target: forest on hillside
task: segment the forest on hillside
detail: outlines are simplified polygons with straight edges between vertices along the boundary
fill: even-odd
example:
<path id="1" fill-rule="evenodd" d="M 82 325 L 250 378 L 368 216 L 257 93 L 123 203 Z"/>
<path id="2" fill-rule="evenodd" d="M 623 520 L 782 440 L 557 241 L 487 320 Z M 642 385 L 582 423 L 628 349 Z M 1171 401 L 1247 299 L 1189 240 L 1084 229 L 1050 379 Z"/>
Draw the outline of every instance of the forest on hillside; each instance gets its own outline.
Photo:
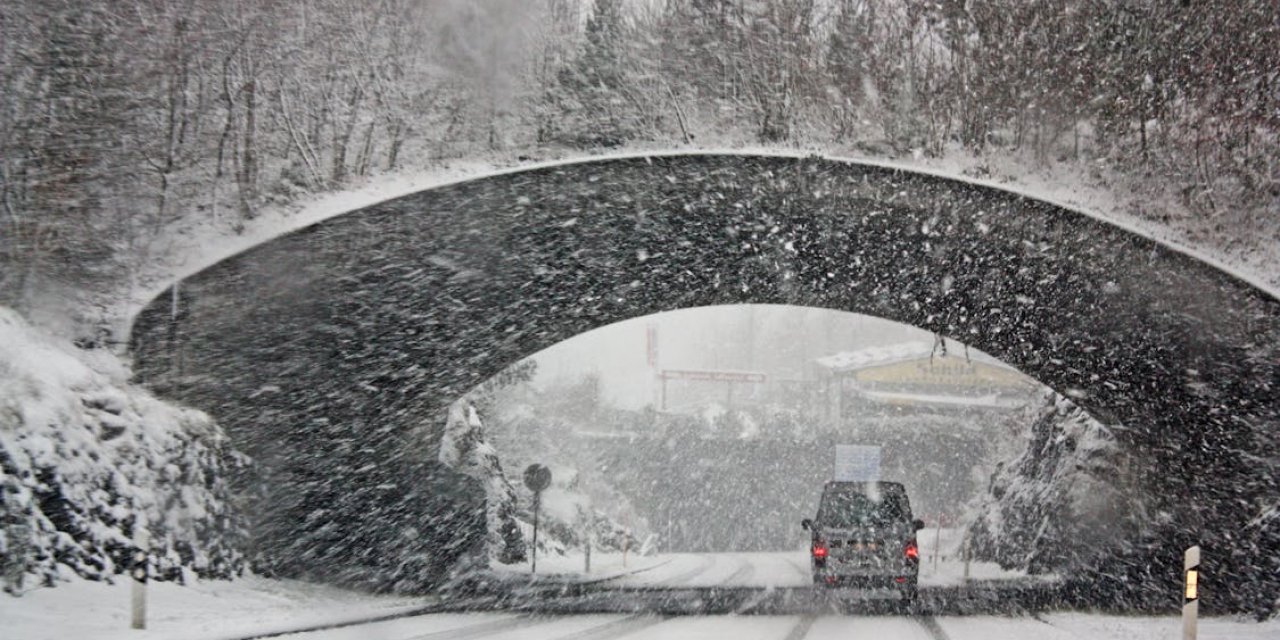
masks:
<path id="1" fill-rule="evenodd" d="M 200 218 L 232 234 L 267 206 L 347 185 L 367 175 L 501 152 L 511 159 L 602 148 L 754 145 L 846 150 L 876 156 L 1019 153 L 1040 164 L 1083 163 L 1096 173 L 1127 177 L 1171 205 L 1137 213 L 1159 220 L 1182 215 L 1203 242 L 1220 248 L 1274 244 L 1280 229 L 1280 16 L 1274 1 L 1058 0 L 304 0 L 11 0 L 0 23 L 0 303 L 22 307 L 59 286 L 87 290 L 128 279 L 160 251 L 174 222 Z"/>

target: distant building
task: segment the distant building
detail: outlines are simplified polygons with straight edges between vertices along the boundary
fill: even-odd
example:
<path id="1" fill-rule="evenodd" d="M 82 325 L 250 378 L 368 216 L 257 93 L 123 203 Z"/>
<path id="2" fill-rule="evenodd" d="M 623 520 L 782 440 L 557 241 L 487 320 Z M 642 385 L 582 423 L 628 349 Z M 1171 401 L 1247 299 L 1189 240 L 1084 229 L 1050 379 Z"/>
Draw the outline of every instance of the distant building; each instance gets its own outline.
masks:
<path id="1" fill-rule="evenodd" d="M 833 354 L 814 360 L 809 373 L 826 408 L 827 418 L 840 419 L 860 415 L 902 414 L 920 412 L 1001 412 L 1022 406 L 1035 394 L 1040 384 L 1015 369 L 987 355 L 951 343 L 945 352 L 937 345 L 926 342 L 909 342 Z"/>

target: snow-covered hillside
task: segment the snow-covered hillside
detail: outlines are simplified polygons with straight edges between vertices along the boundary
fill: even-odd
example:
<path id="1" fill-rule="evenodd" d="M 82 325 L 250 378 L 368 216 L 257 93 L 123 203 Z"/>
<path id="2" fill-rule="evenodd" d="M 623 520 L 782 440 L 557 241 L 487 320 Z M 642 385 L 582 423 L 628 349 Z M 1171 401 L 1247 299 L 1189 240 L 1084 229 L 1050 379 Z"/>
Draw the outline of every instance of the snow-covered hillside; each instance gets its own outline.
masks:
<path id="1" fill-rule="evenodd" d="M 218 425 L 204 413 L 168 404 L 128 382 L 128 370 L 111 352 L 101 348 L 81 348 L 41 333 L 12 310 L 0 307 L 0 524 L 0 559 L 7 591 L 18 593 L 33 586 L 32 581 L 49 584 L 74 573 L 89 579 L 108 579 L 124 570 L 140 526 L 150 531 L 153 575 L 160 579 L 181 579 L 191 574 L 207 577 L 230 577 L 242 571 L 242 529 L 226 481 L 228 472 L 249 463 L 230 446 Z"/>

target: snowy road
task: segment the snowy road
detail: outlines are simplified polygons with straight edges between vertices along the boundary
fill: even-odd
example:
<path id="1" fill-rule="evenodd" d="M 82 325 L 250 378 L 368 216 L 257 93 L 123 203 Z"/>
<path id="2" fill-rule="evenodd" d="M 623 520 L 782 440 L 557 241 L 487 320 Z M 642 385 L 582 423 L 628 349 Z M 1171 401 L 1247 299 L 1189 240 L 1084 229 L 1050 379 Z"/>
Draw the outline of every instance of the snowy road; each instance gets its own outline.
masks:
<path id="1" fill-rule="evenodd" d="M 0 598 L 1 638 L 16 640 L 62 640 L 73 637 L 100 640 L 238 640 L 273 637 L 301 640 L 624 640 L 718 638 L 737 640 L 791 640 L 837 638 L 989 640 L 1032 638 L 1039 640 L 1068 640 L 1076 638 L 1158 640 L 1180 637 L 1179 621 L 1175 616 L 1151 617 L 1048 612 L 1019 615 L 906 615 L 857 604 L 842 608 L 807 589 L 738 587 L 675 587 L 613 591 L 611 597 L 627 607 L 609 611 L 556 616 L 539 598 L 447 603 L 441 599 L 369 595 L 307 583 L 250 577 L 236 581 L 193 581 L 186 587 L 161 582 L 151 586 L 148 630 L 129 630 L 129 584 L 77 581 L 52 589 L 37 589 L 19 598 Z M 749 594 L 748 603 L 764 593 L 789 593 L 818 607 L 779 613 L 756 606 L 726 609 L 729 615 L 667 615 L 656 596 L 692 601 L 713 599 L 718 590 Z M 1280 638 L 1280 618 L 1260 624 L 1240 619 L 1202 619 L 1200 637 L 1207 640 Z M 742 558 L 763 575 L 779 556 L 729 553 L 686 581 L 746 578 L 736 560 Z M 663 564 L 674 578 L 687 571 Z M 703 564 L 691 555 L 687 562 L 696 567 Z"/>
<path id="2" fill-rule="evenodd" d="M 678 553 L 630 559 L 630 564 L 624 567 L 618 554 L 597 554 L 593 560 L 593 573 L 583 574 L 581 556 L 558 557 L 551 562 L 540 559 L 539 581 L 559 581 L 573 583 L 590 583 L 612 588 L 690 588 L 713 587 L 802 588 L 811 586 L 811 576 L 807 552 L 791 551 L 743 553 Z M 942 555 L 935 564 L 932 555 L 927 549 L 922 557 L 920 584 L 924 587 L 950 586 L 963 584 L 964 565 L 955 554 Z M 1025 574 L 1002 570 L 992 563 L 974 562 L 968 570 L 974 582 L 1026 579 Z M 528 572 L 527 564 L 506 574 Z"/>
<path id="3" fill-rule="evenodd" d="M 500 583 L 494 593 L 504 608 L 541 615 L 632 613 L 637 611 L 667 615 L 712 615 L 732 614 L 771 615 L 881 614 L 902 612 L 898 592 L 891 589 L 814 589 L 806 551 L 751 553 L 679 553 L 633 558 L 624 566 L 620 557 L 593 557 L 592 572 L 582 573 L 581 557 L 557 556 L 550 569 L 532 577 L 519 566 L 498 572 Z M 935 564 L 926 553 L 921 569 L 918 611 L 936 615 L 1004 614 L 1043 610 L 1054 594 L 1055 582 L 976 563 L 970 567 L 971 580 L 964 582 L 964 564 L 949 556 Z"/>
<path id="4" fill-rule="evenodd" d="M 809 584 L 807 560 L 802 552 L 789 553 L 672 554 L 658 559 L 659 564 L 652 569 L 624 576 L 608 582 L 608 586 L 625 587 L 703 587 L 730 586 L 773 587 L 801 587 Z"/>
<path id="5" fill-rule="evenodd" d="M 880 640 L 996 640 L 1035 638 L 1039 640 L 1114 639 L 1156 640 L 1179 636 L 1179 621 L 1172 617 L 1128 617 L 1081 614 L 1052 614 L 1042 617 L 989 617 L 799 616 L 691 616 L 665 617 L 646 614 L 548 617 L 479 613 L 471 614 L 438 614 L 282 637 L 300 640 L 615 640 L 683 640 L 725 638 L 736 640 L 821 640 L 841 638 L 874 638 Z M 1209 619 L 1202 622 L 1200 637 L 1209 640 L 1274 638 L 1280 627 L 1273 623 L 1260 624 L 1230 620 Z"/>

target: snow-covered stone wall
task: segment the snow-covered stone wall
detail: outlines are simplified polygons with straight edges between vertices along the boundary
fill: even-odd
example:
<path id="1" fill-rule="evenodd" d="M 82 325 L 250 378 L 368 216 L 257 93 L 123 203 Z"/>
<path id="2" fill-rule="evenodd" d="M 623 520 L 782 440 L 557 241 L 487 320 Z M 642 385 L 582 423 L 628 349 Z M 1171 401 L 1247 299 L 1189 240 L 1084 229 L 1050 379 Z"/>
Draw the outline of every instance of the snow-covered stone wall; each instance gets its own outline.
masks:
<path id="1" fill-rule="evenodd" d="M 158 579 L 180 579 L 191 573 L 204 577 L 230 577 L 242 571 L 243 528 L 224 478 L 229 470 L 249 463 L 229 445 L 218 425 L 204 413 L 168 404 L 128 382 L 129 370 L 106 349 L 81 349 L 68 342 L 57 341 L 30 326 L 16 312 L 0 306 L 0 497 L 0 562 L 7 592 L 17 594 L 37 583 L 51 584 L 73 573 L 91 579 L 108 579 L 128 568 L 135 534 L 143 526 L 150 532 L 153 576 Z"/>
<path id="2" fill-rule="evenodd" d="M 1280 509 L 1263 504 L 1258 511 L 1241 510 L 1245 497 L 1256 492 L 1274 496 L 1280 477 L 1275 471 L 1277 455 L 1264 453 L 1253 458 L 1259 477 L 1272 477 L 1270 488 L 1240 484 L 1237 505 L 1225 500 L 1209 505 L 1197 504 L 1196 497 L 1180 494 L 1182 512 L 1203 508 L 1208 522 L 1220 523 L 1255 514 L 1225 536 L 1190 532 L 1177 527 L 1178 510 L 1162 506 L 1162 496 L 1143 489 L 1151 484 L 1143 476 L 1173 477 L 1170 469 L 1152 469 L 1120 443 L 1125 427 L 1104 425 L 1067 398 L 1049 390 L 1027 421 L 1025 449 L 998 465 L 985 496 L 980 500 L 968 530 L 976 557 L 1034 573 L 1057 573 L 1064 581 L 1063 596 L 1079 604 L 1135 609 L 1169 610 L 1177 601 L 1184 548 L 1201 545 L 1204 575 L 1212 576 L 1216 586 L 1206 589 L 1203 602 L 1211 611 L 1243 611 L 1265 619 L 1280 610 Z M 1257 433 L 1259 451 L 1274 451 L 1274 437 L 1264 428 Z"/>

